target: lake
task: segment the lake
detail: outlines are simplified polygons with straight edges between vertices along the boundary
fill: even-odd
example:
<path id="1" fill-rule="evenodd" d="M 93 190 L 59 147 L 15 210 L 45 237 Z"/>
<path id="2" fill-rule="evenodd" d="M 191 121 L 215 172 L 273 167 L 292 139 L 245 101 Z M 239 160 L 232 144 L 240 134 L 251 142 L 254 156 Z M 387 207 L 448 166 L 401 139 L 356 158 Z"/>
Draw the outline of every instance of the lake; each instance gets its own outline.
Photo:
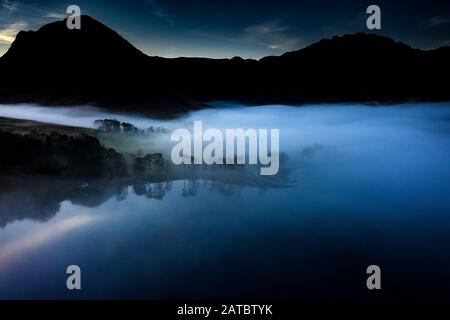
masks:
<path id="1" fill-rule="evenodd" d="M 0 178 L 0 299 L 68 299 L 133 298 L 156 299 L 217 298 L 401 298 L 450 297 L 450 103 L 379 106 L 348 105 L 274 106 L 247 107 L 217 102 L 213 108 L 194 112 L 175 120 L 158 120 L 130 115 L 113 114 L 94 108 L 45 108 L 25 105 L 0 106 L 0 116 L 37 120 L 91 128 L 94 119 L 113 118 L 130 122 L 139 127 L 163 126 L 169 129 L 191 128 L 194 120 L 201 120 L 205 126 L 213 128 L 280 128 L 280 150 L 285 156 L 284 173 L 275 184 L 236 179 L 224 180 L 199 176 L 172 181 L 125 182 L 33 177 Z M 382 274 L 382 290 L 374 293 L 366 288 L 366 268 L 373 264 L 380 266 Z M 66 287 L 66 267 L 75 264 L 82 269 L 82 291 L 69 291 Z M 143 151 L 151 153 L 170 146 L 168 140 L 146 145 Z"/>

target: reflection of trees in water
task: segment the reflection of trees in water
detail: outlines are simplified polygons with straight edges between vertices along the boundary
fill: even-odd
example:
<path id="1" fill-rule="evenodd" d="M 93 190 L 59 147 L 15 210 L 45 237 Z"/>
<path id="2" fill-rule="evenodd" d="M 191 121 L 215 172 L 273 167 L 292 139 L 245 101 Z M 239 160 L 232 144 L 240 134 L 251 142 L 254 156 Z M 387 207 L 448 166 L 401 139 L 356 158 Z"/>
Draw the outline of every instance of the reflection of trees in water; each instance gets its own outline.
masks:
<path id="1" fill-rule="evenodd" d="M 128 196 L 128 186 L 120 186 L 119 185 L 118 190 L 115 196 L 116 200 L 121 201 L 125 200 Z"/>
<path id="2" fill-rule="evenodd" d="M 205 180 L 204 183 L 205 186 L 208 190 L 218 192 L 227 196 L 240 195 L 245 187 L 243 185 L 231 184 L 225 183 L 221 181 L 213 180 Z"/>
<path id="3" fill-rule="evenodd" d="M 193 197 L 197 195 L 201 186 L 207 190 L 218 192 L 228 196 L 237 195 L 241 194 L 244 187 L 240 185 L 235 185 L 213 180 L 203 180 L 203 184 L 201 185 L 201 179 L 184 179 L 181 194 L 184 197 Z M 173 182 L 169 181 L 169 182 L 142 183 L 134 184 L 133 187 L 133 192 L 139 196 L 145 196 L 151 199 L 163 199 L 166 194 L 172 190 Z M 122 199 L 119 194 L 115 196 L 120 200 Z M 127 190 L 123 194 L 129 195 Z"/>
<path id="4" fill-rule="evenodd" d="M 30 179 L 18 179 L 14 184 L 6 183 L 0 186 L 0 227 L 4 227 L 11 221 L 27 219 L 44 222 L 50 219 L 60 211 L 60 203 L 67 200 L 74 204 L 86 207 L 96 207 L 112 198 L 122 201 L 128 198 L 130 190 L 129 181 L 120 182 L 108 181 L 91 181 L 86 186 L 79 180 L 61 180 L 55 181 L 44 179 L 34 181 Z M 217 180 L 201 179 L 184 179 L 181 196 L 186 197 L 195 197 L 201 188 L 221 193 L 227 196 L 237 195 L 241 193 L 244 187 L 243 185 L 225 183 Z M 132 190 L 136 195 L 159 200 L 163 199 L 167 193 L 171 191 L 173 186 L 173 181 L 161 181 L 163 182 L 136 183 L 132 184 Z"/>
<path id="5" fill-rule="evenodd" d="M 128 198 L 131 186 L 134 193 L 139 196 L 144 196 L 150 199 L 163 199 L 172 189 L 173 181 L 183 181 L 180 197 L 195 197 L 202 188 L 228 196 L 240 195 L 246 186 L 262 189 L 283 188 L 290 186 L 289 171 L 282 168 L 277 176 L 261 176 L 251 168 L 230 166 L 206 167 L 186 166 L 170 171 L 164 170 L 152 176 L 141 175 L 137 176 L 110 178 L 95 178 L 82 176 L 66 178 L 56 177 L 4 177 L 0 179 L 0 227 L 4 227 L 9 223 L 16 220 L 30 219 L 36 221 L 47 221 L 59 212 L 61 202 L 68 201 L 76 205 L 92 208 L 100 205 L 111 198 L 122 201 Z"/>
<path id="6" fill-rule="evenodd" d="M 51 195 L 47 194 L 40 194 L 36 196 L 36 194 L 23 194 L 12 191 L 14 192 L 2 193 L 0 195 L 0 228 L 4 227 L 9 223 L 17 220 L 30 219 L 35 221 L 44 222 L 51 219 L 60 209 L 60 203 L 65 199 L 61 198 L 58 198 L 58 195 L 52 195 L 57 197 L 58 201 L 49 201 Z"/>
<path id="7" fill-rule="evenodd" d="M 197 180 L 183 180 L 183 184 L 182 195 L 183 197 L 196 196 L 198 192 L 198 186 L 199 184 Z"/>
<path id="8" fill-rule="evenodd" d="M 202 187 L 208 190 L 221 193 L 227 196 L 238 195 L 241 193 L 244 188 L 242 185 L 236 185 L 214 180 L 202 180 L 204 184 L 201 184 L 201 179 L 184 179 L 181 194 L 184 197 L 193 197 L 197 195 L 200 188 Z M 133 191 L 136 195 L 141 196 L 145 195 L 147 198 L 154 199 L 163 199 L 166 194 L 172 190 L 173 182 L 169 181 L 170 182 L 141 183 L 133 185 Z M 127 191 L 123 194 L 127 195 Z M 119 198 L 119 194 L 115 197 Z"/>
<path id="9" fill-rule="evenodd" d="M 133 185 L 133 190 L 136 195 L 140 196 L 145 195 L 147 198 L 152 199 L 156 199 L 160 200 L 164 198 L 164 197 L 172 188 L 172 184 L 171 180 L 166 182 L 143 183 L 138 183 Z"/>

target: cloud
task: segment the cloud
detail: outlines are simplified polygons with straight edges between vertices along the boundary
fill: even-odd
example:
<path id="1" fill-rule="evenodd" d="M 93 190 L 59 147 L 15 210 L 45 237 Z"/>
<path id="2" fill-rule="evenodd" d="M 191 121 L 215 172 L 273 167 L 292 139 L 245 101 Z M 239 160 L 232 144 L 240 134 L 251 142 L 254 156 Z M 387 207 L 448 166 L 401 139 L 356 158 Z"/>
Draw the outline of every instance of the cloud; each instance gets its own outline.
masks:
<path id="1" fill-rule="evenodd" d="M 445 24 L 450 23 L 450 15 L 446 15 L 442 16 L 434 16 L 429 18 L 422 22 L 421 27 L 424 28 L 431 28 Z"/>
<path id="2" fill-rule="evenodd" d="M 0 1 L 0 6 L 1 8 L 3 13 L 7 16 L 11 15 L 13 13 L 18 10 L 18 5 L 16 2 L 12 2 L 9 0 L 2 0 L 4 1 Z"/>
<path id="3" fill-rule="evenodd" d="M 450 47 L 450 40 L 443 40 L 445 41 L 440 41 L 442 42 L 438 43 L 438 47 Z"/>
<path id="4" fill-rule="evenodd" d="M 280 51 L 280 52 L 294 49 L 298 49 L 303 42 L 302 39 L 292 33 L 293 28 L 283 24 L 278 20 L 273 20 L 267 22 L 247 27 L 243 30 L 242 41 L 249 43 L 252 43 L 263 46 L 268 49 L 275 51 Z"/>
<path id="5" fill-rule="evenodd" d="M 5 26 L 0 29 L 0 44 L 10 44 L 14 41 L 16 36 L 18 32 L 28 27 L 28 24 L 25 22 L 17 22 Z"/>
<path id="6" fill-rule="evenodd" d="M 55 12 L 50 12 L 48 13 L 43 17 L 51 19 L 56 19 L 60 20 L 66 18 L 67 16 L 67 15 Z"/>
<path id="7" fill-rule="evenodd" d="M 274 20 L 272 21 L 266 22 L 261 24 L 250 26 L 246 28 L 245 27 L 245 32 L 252 35 L 258 35 L 258 36 L 276 33 L 283 32 L 288 30 L 292 28 L 280 24 L 279 20 Z"/>
<path id="8" fill-rule="evenodd" d="M 64 14 L 24 4 L 18 4 L 17 2 L 13 2 L 9 0 L 0 0 L 0 45 L 10 45 L 15 39 L 18 32 L 27 28 L 35 28 L 39 27 L 43 24 L 47 23 L 51 20 L 61 20 L 67 16 Z M 24 20 L 26 16 L 26 23 Z M 0 52 L 0 55 L 4 52 Z"/>
<path id="9" fill-rule="evenodd" d="M 157 17 L 162 19 L 168 23 L 171 24 L 173 24 L 173 18 L 174 16 L 168 12 L 166 8 L 156 2 L 156 0 L 146 0 L 145 3 L 150 6 L 151 6 L 153 14 Z"/>
<path id="10" fill-rule="evenodd" d="M 295 28 L 282 24 L 279 19 L 248 26 L 236 31 L 227 30 L 225 35 L 223 31 L 219 33 L 211 32 L 206 32 L 202 30 L 189 30 L 190 33 L 203 37 L 231 43 L 239 45 L 240 50 L 243 50 L 243 46 L 252 51 L 251 58 L 255 58 L 255 52 L 258 52 L 257 56 L 263 57 L 269 54 L 280 54 L 285 52 L 299 49 L 305 45 L 305 41 L 295 34 Z"/>

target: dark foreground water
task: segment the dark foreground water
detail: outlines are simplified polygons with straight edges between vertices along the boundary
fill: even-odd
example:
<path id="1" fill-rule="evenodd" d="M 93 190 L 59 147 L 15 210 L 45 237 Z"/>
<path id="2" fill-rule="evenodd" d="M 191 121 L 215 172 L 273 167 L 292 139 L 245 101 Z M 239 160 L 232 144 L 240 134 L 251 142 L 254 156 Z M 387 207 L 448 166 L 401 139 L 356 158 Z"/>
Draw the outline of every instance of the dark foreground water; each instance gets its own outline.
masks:
<path id="1" fill-rule="evenodd" d="M 127 186 L 103 181 L 63 181 L 48 178 L 0 179 L 0 298 L 283 298 L 450 297 L 450 104 L 381 107 L 347 106 L 317 106 L 298 108 L 279 106 L 243 109 L 238 107 L 201 111 L 182 119 L 166 123 L 168 127 L 191 125 L 193 120 L 203 120 L 205 126 L 224 128 L 229 127 L 280 128 L 281 151 L 286 153 L 290 172 L 283 189 L 246 182 L 198 179 L 141 183 Z M 382 273 L 382 291 L 370 293 L 366 288 L 366 267 L 372 264 L 380 265 Z M 73 264 L 80 265 L 82 272 L 82 291 L 66 290 L 66 267 Z"/>

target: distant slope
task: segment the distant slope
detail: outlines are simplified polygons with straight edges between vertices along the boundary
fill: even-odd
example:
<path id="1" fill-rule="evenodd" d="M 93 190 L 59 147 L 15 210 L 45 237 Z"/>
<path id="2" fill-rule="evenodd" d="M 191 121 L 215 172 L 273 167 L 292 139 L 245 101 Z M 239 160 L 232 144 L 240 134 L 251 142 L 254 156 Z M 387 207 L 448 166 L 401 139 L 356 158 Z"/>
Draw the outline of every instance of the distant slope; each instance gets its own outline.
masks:
<path id="1" fill-rule="evenodd" d="M 311 102 L 396 102 L 416 100 L 435 101 L 450 100 L 450 94 L 445 78 L 450 72 L 450 47 L 427 51 L 415 49 L 382 36 L 361 33 L 325 39 L 300 50 L 286 53 L 278 57 L 267 57 L 260 60 L 187 58 L 169 59 L 146 56 L 114 31 L 89 16 L 82 16 L 82 30 L 67 30 L 64 20 L 43 26 L 39 31 L 20 32 L 9 50 L 0 60 L 0 103 L 36 102 L 48 105 L 62 105 L 91 104 L 128 111 L 146 112 L 163 116 L 175 115 L 185 111 L 204 107 L 204 103 L 213 100 L 230 100 L 251 103 L 284 103 L 299 104 Z"/>
<path id="2" fill-rule="evenodd" d="M 287 95 L 297 93 L 317 101 L 339 101 L 390 102 L 416 100 L 449 100 L 450 94 L 444 77 L 450 70 L 450 47 L 427 51 L 412 48 L 405 44 L 396 42 L 389 38 L 372 34 L 358 33 L 329 39 L 324 39 L 301 50 L 286 53 L 279 57 L 270 57 L 260 60 L 269 74 L 281 80 L 281 84 L 286 90 Z"/>

